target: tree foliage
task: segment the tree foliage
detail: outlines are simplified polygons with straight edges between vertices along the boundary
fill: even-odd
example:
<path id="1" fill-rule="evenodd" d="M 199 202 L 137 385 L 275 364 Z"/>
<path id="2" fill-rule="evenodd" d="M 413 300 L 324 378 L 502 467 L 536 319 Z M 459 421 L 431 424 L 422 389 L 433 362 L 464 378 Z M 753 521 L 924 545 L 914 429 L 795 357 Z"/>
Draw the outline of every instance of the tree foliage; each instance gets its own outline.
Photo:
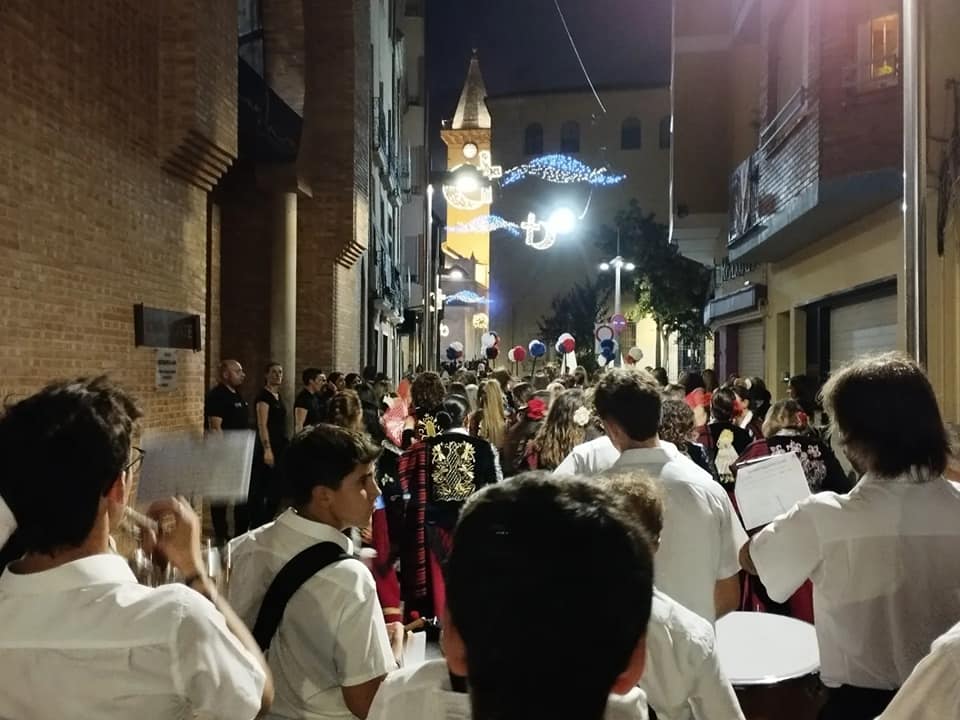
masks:
<path id="1" fill-rule="evenodd" d="M 550 349 L 563 332 L 570 332 L 577 340 L 576 355 L 579 363 L 592 372 L 597 368 L 593 340 L 596 323 L 604 317 L 611 293 L 610 287 L 603 278 L 581 284 L 576 284 L 571 290 L 554 298 L 549 313 L 541 318 L 538 324 L 542 339 Z"/>
<path id="2" fill-rule="evenodd" d="M 628 209 L 618 214 L 616 222 L 620 233 L 620 254 L 636 265 L 636 271 L 622 278 L 627 288 L 632 280 L 635 297 L 640 311 L 654 319 L 664 332 L 679 333 L 681 340 L 695 343 L 710 333 L 703 321 L 703 312 L 710 295 L 712 275 L 708 268 L 680 254 L 677 247 L 669 242 L 667 226 L 656 221 L 653 213 L 645 213 L 634 199 Z M 617 252 L 616 231 L 607 230 L 598 241 L 600 248 L 611 257 Z"/>

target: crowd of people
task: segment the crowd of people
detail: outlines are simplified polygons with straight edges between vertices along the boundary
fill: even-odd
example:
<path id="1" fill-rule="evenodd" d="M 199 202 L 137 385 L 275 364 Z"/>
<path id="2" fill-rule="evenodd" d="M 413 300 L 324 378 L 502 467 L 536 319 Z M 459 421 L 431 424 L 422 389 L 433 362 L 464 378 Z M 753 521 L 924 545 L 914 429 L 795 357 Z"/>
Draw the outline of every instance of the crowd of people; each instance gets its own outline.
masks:
<path id="1" fill-rule="evenodd" d="M 112 540 L 124 519 L 139 455 L 133 444 L 140 410 L 127 392 L 101 377 L 57 383 L 8 408 L 0 420 L 0 544 L 11 561 L 0 578 L 0 717 L 180 717 L 196 711 L 223 718 L 516 718 L 736 720 L 745 716 L 719 658 L 714 624 L 733 611 L 775 613 L 814 624 L 819 649 L 823 720 L 960 718 L 960 487 L 950 479 L 951 442 L 930 383 L 916 364 L 895 354 L 863 359 L 833 373 L 823 388 L 805 375 L 791 378 L 776 401 L 763 380 L 689 371 L 672 383 L 661 368 L 609 368 L 593 377 L 583 368 L 562 376 L 552 365 L 527 378 L 484 368 L 411 373 L 395 387 L 373 368 L 349 374 L 306 368 L 290 419 L 282 397 L 283 367 L 271 362 L 250 407 L 244 396 L 245 371 L 237 360 L 225 360 L 204 405 L 207 433 L 255 428 L 256 448 L 247 503 L 210 506 L 213 534 L 233 563 L 224 598 L 201 557 L 201 519 L 185 500 L 173 497 L 150 506 L 140 531 L 155 560 L 176 567 L 184 581 L 153 588 L 139 585 Z M 735 491 L 739 471 L 761 458 L 792 453 L 798 458 L 811 495 L 762 528 L 744 528 Z M 441 626 L 442 659 L 402 668 L 410 628 Z"/>

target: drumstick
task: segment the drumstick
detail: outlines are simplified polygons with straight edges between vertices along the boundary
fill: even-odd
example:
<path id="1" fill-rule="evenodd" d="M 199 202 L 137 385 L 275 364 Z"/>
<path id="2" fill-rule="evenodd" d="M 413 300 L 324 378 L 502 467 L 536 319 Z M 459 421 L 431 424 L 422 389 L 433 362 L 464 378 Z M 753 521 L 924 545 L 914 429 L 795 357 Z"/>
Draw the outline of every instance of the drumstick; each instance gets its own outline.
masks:
<path id="1" fill-rule="evenodd" d="M 426 626 L 426 621 L 422 618 L 418 618 L 404 626 L 405 632 L 413 632 L 422 628 Z"/>
<path id="2" fill-rule="evenodd" d="M 160 530 L 159 522 L 135 510 L 129 506 L 125 506 L 124 520 L 129 522 L 135 526 L 142 529 L 151 530 L 159 534 Z"/>

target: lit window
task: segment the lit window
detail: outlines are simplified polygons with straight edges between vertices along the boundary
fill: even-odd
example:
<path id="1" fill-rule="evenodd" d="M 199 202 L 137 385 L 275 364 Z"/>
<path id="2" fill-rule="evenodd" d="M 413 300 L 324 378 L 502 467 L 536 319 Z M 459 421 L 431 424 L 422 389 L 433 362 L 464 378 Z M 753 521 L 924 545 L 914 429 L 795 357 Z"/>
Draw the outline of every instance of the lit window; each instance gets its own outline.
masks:
<path id="1" fill-rule="evenodd" d="M 882 17 L 876 18 L 870 21 L 870 79 L 881 79 L 896 75 L 900 50 L 900 18 L 896 13 Z"/>
<path id="2" fill-rule="evenodd" d="M 621 131 L 621 148 L 625 150 L 638 149 L 642 148 L 642 123 L 637 117 L 628 117 L 623 121 Z"/>
<path id="3" fill-rule="evenodd" d="M 567 121 L 561 127 L 561 152 L 566 153 L 578 153 L 580 150 L 580 125 L 575 121 Z"/>
<path id="4" fill-rule="evenodd" d="M 534 123 L 527 126 L 524 135 L 524 155 L 541 155 L 543 152 L 543 126 L 538 123 Z"/>

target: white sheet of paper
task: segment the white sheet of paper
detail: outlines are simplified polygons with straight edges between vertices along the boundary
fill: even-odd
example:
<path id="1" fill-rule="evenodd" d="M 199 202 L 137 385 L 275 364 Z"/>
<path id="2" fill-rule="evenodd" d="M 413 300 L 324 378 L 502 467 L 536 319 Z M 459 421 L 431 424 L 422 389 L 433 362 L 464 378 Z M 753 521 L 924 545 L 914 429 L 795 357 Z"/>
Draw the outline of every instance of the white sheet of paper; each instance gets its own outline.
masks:
<path id="1" fill-rule="evenodd" d="M 737 473 L 735 492 L 740 512 L 747 530 L 751 530 L 766 524 L 790 509 L 797 503 L 810 495 L 809 487 L 799 458 L 793 452 L 771 456 L 763 460 L 741 466 Z"/>
<path id="2" fill-rule="evenodd" d="M 411 634 L 404 647 L 403 660 L 403 666 L 406 668 L 416 667 L 426 662 L 426 632 L 418 632 Z"/>
<path id="3" fill-rule="evenodd" d="M 246 500 L 248 494 L 256 434 L 251 430 L 236 430 L 200 437 L 190 433 L 151 432 L 145 435 L 142 445 L 145 452 L 137 494 L 137 503 L 143 503 L 178 495 L 189 497 L 202 497 L 221 501 Z"/>

